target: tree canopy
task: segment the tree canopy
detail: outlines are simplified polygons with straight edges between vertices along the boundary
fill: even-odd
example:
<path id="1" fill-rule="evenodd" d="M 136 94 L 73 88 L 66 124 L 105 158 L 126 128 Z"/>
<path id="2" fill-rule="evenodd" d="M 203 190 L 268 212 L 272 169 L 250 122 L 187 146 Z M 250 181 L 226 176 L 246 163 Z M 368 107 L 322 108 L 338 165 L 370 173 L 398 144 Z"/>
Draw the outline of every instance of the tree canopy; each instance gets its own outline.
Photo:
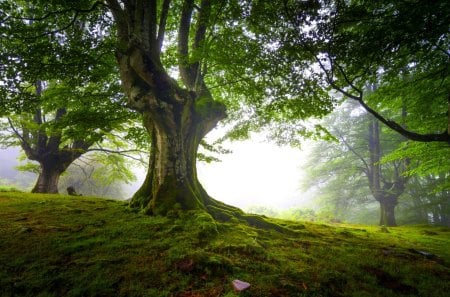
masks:
<path id="1" fill-rule="evenodd" d="M 268 43 L 276 45 L 277 50 L 273 51 L 274 58 L 290 60 L 289 64 L 298 65 L 291 75 L 307 81 L 313 76 L 315 83 L 335 93 L 357 101 L 369 112 L 386 125 L 409 139 L 422 142 L 450 142 L 449 91 L 449 65 L 450 61 L 448 24 L 450 20 L 450 6 L 447 1 L 288 1 L 265 3 L 256 11 L 254 24 L 259 31 L 271 33 Z M 315 14 L 305 16 L 303 6 L 307 4 L 316 6 Z M 402 106 L 406 107 L 407 115 L 403 122 L 399 121 Z M 372 90 L 371 85 L 376 85 L 378 89 Z M 271 20 L 274 26 L 269 22 L 257 20 Z M 280 9 L 274 9 L 273 5 L 277 5 Z"/>

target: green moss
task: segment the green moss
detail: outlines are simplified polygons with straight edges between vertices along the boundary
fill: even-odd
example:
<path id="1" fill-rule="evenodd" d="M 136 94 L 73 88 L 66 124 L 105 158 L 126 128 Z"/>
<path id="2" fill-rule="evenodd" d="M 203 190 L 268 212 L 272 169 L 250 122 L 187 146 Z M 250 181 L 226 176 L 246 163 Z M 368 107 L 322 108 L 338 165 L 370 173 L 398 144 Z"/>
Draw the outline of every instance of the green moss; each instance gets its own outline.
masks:
<path id="1" fill-rule="evenodd" d="M 200 238 L 210 238 L 214 236 L 218 235 L 217 223 L 210 214 L 204 211 L 191 211 L 185 214 L 189 217 L 189 222 L 190 222 L 189 226 L 191 227 L 190 231 L 197 235 Z"/>
<path id="2" fill-rule="evenodd" d="M 195 113 L 201 116 L 202 118 L 207 117 L 211 115 L 223 113 L 225 112 L 225 106 L 221 103 L 212 99 L 212 97 L 208 96 L 203 96 L 196 99 L 194 107 Z"/>
<path id="3" fill-rule="evenodd" d="M 379 226 L 342 225 L 338 227 L 311 223 L 300 223 L 250 216 L 251 226 L 247 220 L 237 221 L 235 215 L 243 215 L 232 206 L 224 212 L 235 218 L 220 223 L 204 210 L 183 211 L 181 205 L 174 216 L 148 216 L 130 211 L 125 203 L 89 197 L 71 197 L 59 195 L 43 195 L 20 193 L 0 193 L 0 296 L 236 296 L 231 287 L 231 280 L 238 279 L 249 282 L 252 287 L 238 296 L 366 296 L 445 296 L 450 289 L 450 249 L 450 229 L 441 227 L 417 226 L 389 228 L 390 233 L 379 232 Z M 273 229 L 273 224 L 294 230 L 294 233 L 284 234 Z M 271 224 L 269 229 L 259 225 L 262 220 Z M 435 255 L 428 257 L 413 251 L 423 251 Z M 22 228 L 29 228 L 30 232 L 18 233 Z M 217 211 L 223 211 L 218 202 Z"/>

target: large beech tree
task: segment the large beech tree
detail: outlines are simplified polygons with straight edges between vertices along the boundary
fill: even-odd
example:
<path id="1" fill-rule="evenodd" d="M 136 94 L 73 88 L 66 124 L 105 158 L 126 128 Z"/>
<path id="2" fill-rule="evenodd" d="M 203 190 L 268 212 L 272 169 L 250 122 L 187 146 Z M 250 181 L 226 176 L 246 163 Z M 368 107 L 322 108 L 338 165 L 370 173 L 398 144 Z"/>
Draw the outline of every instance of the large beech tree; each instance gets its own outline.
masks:
<path id="1" fill-rule="evenodd" d="M 333 103 L 320 81 L 296 75 L 296 70 L 309 68 L 308 63 L 293 63 L 292 59 L 272 55 L 279 47 L 268 39 L 274 32 L 254 30 L 254 20 L 250 17 L 257 8 L 259 2 L 247 1 L 170 0 L 150 1 L 133 0 L 75 1 L 36 1 L 29 3 L 31 13 L 27 15 L 25 9 L 16 9 L 3 20 L 33 20 L 37 31 L 33 37 L 43 38 L 52 37 L 60 31 L 79 24 L 78 19 L 87 18 L 90 30 L 84 30 L 79 39 L 99 40 L 113 46 L 124 92 L 128 99 L 129 106 L 142 114 L 145 127 L 152 138 L 148 173 L 144 184 L 132 199 L 131 204 L 145 209 L 150 213 L 164 214 L 175 208 L 206 210 L 216 217 L 243 216 L 239 210 L 225 205 L 209 197 L 197 179 L 196 166 L 197 149 L 203 137 L 228 115 L 237 125 L 232 135 L 238 137 L 261 127 L 270 127 L 276 137 L 288 140 L 300 135 L 320 135 L 324 133 L 320 126 L 309 128 L 302 123 L 302 119 L 312 116 L 322 116 L 332 110 Z M 306 15 L 314 12 L 318 8 L 312 1 L 292 3 Z M 51 62 L 58 63 L 68 62 L 83 63 L 76 56 L 78 55 L 59 55 Z M 36 39 L 28 38 L 30 44 L 40 47 Z M 111 38 L 93 38 L 100 33 Z M 6 6 L 13 7 L 14 1 L 6 1 Z M 37 65 L 30 65 L 34 69 L 40 69 Z M 25 6 L 29 2 L 19 2 Z"/>
<path id="2" fill-rule="evenodd" d="M 117 26 L 118 46 L 116 54 L 123 87 L 128 99 L 129 105 L 143 114 L 145 126 L 152 135 L 152 145 L 148 173 L 145 183 L 133 198 L 132 204 L 147 208 L 153 213 L 165 213 L 170 210 L 177 204 L 184 209 L 197 209 L 216 205 L 215 201 L 210 199 L 197 180 L 196 165 L 196 154 L 201 140 L 222 119 L 226 116 L 224 105 L 214 100 L 205 83 L 201 60 L 193 59 L 190 52 L 199 51 L 206 41 L 206 30 L 210 25 L 211 1 L 201 1 L 200 7 L 195 7 L 193 0 L 183 2 L 179 17 L 178 40 L 177 49 L 179 70 L 183 88 L 177 81 L 170 77 L 161 60 L 161 51 L 165 34 L 166 21 L 169 11 L 170 1 L 164 1 L 158 13 L 157 1 L 120 1 L 110 0 L 106 2 L 113 13 Z M 195 22 L 193 21 L 194 7 L 197 11 Z M 195 36 L 192 41 L 191 34 Z"/>
<path id="3" fill-rule="evenodd" d="M 243 27 L 246 13 L 249 13 L 251 6 L 246 2 L 201 0 L 169 1 L 127 1 L 107 0 L 106 3 L 114 17 L 116 26 L 118 47 L 116 53 L 122 84 L 130 106 L 144 115 L 144 124 L 152 137 L 152 143 L 148 174 L 142 187 L 133 197 L 131 204 L 145 208 L 152 213 L 166 213 L 177 205 L 183 209 L 204 209 L 217 217 L 236 210 L 224 205 L 209 197 L 198 181 L 196 169 L 196 157 L 199 144 L 203 137 L 216 126 L 218 122 L 226 117 L 226 105 L 216 99 L 208 86 L 209 70 L 217 71 L 212 75 L 219 78 L 224 71 L 228 76 L 238 69 L 245 69 L 241 77 L 233 78 L 244 81 L 253 75 L 253 81 L 264 79 L 263 69 L 257 69 L 265 62 L 261 57 L 264 53 L 264 47 L 255 40 L 252 44 L 253 35 Z M 176 48 L 176 53 L 172 52 L 179 75 L 179 80 L 172 78 L 164 60 L 170 53 L 164 46 Z M 259 85 L 259 91 L 267 94 L 267 86 Z M 225 57 L 220 47 L 227 47 L 229 57 Z M 324 108 L 320 108 L 309 114 L 320 113 Z M 240 67 L 232 66 L 234 62 L 244 64 Z M 228 26 L 234 29 L 227 34 Z M 237 43 L 230 46 L 226 41 Z M 217 53 L 223 54 L 218 60 Z M 224 67 L 220 69 L 215 62 Z M 212 53 L 212 48 L 218 51 Z"/>

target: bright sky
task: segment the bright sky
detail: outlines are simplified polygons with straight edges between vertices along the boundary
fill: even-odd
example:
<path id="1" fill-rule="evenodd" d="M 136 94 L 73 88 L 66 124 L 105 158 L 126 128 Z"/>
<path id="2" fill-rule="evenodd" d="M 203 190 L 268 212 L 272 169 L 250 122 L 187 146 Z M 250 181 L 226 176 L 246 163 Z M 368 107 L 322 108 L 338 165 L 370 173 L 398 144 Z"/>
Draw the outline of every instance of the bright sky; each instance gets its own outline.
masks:
<path id="1" fill-rule="evenodd" d="M 247 141 L 230 143 L 224 147 L 232 149 L 233 153 L 220 156 L 221 162 L 215 162 L 208 164 L 201 161 L 198 165 L 198 176 L 200 181 L 209 194 L 214 198 L 224 202 L 244 209 L 253 205 L 261 205 L 273 208 L 281 209 L 299 205 L 304 203 L 306 198 L 298 188 L 303 174 L 302 168 L 304 160 L 305 152 L 297 148 L 282 147 L 263 141 L 253 139 Z"/>

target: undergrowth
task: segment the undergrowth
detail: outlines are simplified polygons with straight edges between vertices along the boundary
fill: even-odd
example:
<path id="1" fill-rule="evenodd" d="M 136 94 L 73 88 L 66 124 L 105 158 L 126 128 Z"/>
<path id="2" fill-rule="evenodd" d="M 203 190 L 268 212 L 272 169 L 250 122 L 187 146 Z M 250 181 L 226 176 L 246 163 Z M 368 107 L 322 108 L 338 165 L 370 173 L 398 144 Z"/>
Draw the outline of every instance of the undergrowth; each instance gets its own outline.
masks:
<path id="1" fill-rule="evenodd" d="M 447 296 L 450 288 L 450 229 L 441 227 L 417 226 L 390 228 L 387 234 L 375 226 L 333 225 L 305 223 L 268 219 L 281 226 L 294 230 L 291 234 L 282 234 L 274 230 L 258 229 L 238 221 L 218 224 L 209 214 L 202 212 L 175 212 L 167 217 L 150 217 L 134 211 L 123 202 L 96 198 L 4 192 L 0 194 L 0 296 L 177 296 L 181 297 L 210 296 L 410 296 Z M 235 278 L 252 284 L 249 289 L 240 293 L 233 292 L 231 283 Z"/>

